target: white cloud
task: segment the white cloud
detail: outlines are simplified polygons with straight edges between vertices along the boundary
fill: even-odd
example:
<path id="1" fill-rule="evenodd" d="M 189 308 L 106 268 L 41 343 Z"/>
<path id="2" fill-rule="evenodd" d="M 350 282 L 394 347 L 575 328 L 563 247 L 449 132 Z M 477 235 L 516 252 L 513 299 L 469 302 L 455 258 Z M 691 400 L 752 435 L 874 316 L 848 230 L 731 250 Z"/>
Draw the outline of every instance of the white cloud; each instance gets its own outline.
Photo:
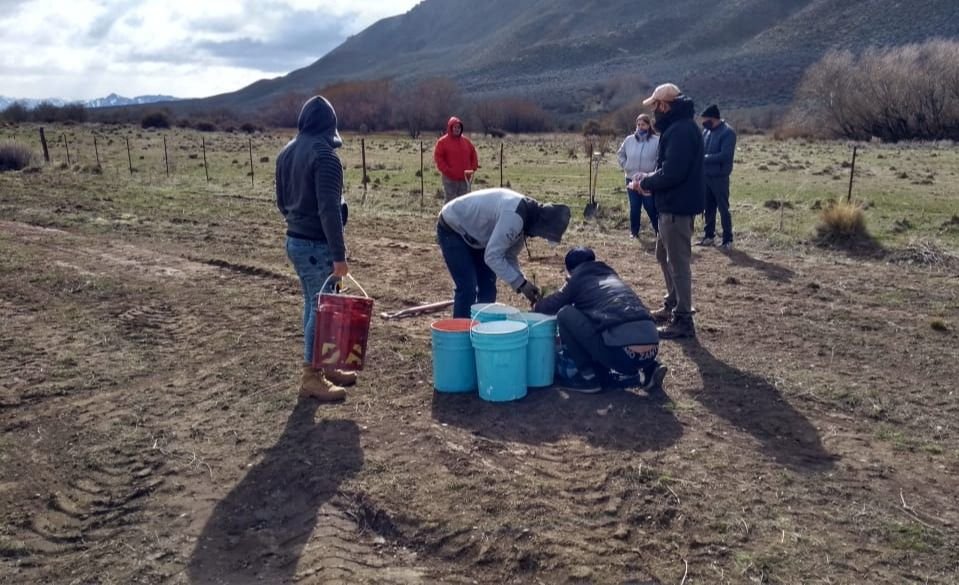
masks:
<path id="1" fill-rule="evenodd" d="M 278 76 L 313 62 L 345 40 L 381 18 L 406 12 L 419 0 L 379 0 L 359 2 L 352 0 L 235 0 L 231 1 L 163 0 L 0 0 L 0 92 L 11 97 L 58 97 L 80 99 L 99 97 L 114 92 L 129 96 L 160 93 L 185 97 L 201 97 L 235 90 L 261 78 Z"/>

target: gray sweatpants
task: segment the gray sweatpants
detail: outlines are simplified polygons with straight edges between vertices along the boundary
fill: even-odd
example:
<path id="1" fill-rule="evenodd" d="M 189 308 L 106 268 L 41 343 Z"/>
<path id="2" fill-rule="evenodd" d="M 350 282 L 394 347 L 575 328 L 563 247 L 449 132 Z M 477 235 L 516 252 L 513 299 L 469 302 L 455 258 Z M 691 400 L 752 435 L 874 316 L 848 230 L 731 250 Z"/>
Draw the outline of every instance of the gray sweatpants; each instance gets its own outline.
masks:
<path id="1" fill-rule="evenodd" d="M 685 318 L 692 316 L 691 242 L 694 224 L 694 216 L 677 215 L 660 212 L 659 217 L 659 231 L 656 242 L 656 257 L 662 269 L 667 291 L 665 305 L 673 308 L 674 317 Z"/>
<path id="2" fill-rule="evenodd" d="M 466 181 L 456 181 L 443 176 L 442 178 L 442 182 L 444 190 L 445 202 L 448 202 L 456 198 L 469 192 L 470 184 Z"/>

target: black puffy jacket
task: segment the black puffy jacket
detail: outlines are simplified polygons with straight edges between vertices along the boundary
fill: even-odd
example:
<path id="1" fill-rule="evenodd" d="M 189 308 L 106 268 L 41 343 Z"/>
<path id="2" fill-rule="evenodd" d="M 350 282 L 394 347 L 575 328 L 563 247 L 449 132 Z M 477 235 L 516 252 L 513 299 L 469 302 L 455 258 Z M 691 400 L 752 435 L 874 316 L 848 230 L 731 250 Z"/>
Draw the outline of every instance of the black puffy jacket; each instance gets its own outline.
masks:
<path id="1" fill-rule="evenodd" d="M 698 215 L 705 209 L 704 143 L 700 129 L 694 120 L 695 112 L 693 101 L 681 94 L 672 104 L 670 111 L 656 119 L 656 128 L 661 134 L 657 159 L 657 171 L 641 180 L 641 189 L 653 192 L 657 212 L 691 216 Z"/>
<path id="2" fill-rule="evenodd" d="M 561 289 L 536 303 L 534 311 L 547 314 L 555 314 L 566 305 L 573 305 L 589 317 L 600 331 L 629 322 L 640 321 L 648 321 L 652 319 L 647 309 L 638 296 L 619 276 L 611 267 L 600 261 L 583 262 L 574 269 L 565 285 Z"/>

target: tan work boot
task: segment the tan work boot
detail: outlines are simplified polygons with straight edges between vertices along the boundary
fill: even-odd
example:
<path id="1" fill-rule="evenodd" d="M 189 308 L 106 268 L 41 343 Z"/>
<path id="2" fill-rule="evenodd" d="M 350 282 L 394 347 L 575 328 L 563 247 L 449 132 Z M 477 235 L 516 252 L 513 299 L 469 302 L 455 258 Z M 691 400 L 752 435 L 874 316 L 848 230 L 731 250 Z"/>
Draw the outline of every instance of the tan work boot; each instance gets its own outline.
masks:
<path id="1" fill-rule="evenodd" d="M 304 364 L 303 368 L 301 381 L 300 396 L 314 398 L 322 402 L 330 402 L 341 401 L 345 399 L 346 395 L 345 389 L 339 386 L 335 385 L 327 379 L 322 371 L 315 370 L 308 364 Z"/>
<path id="2" fill-rule="evenodd" d="M 355 385 L 357 381 L 357 372 L 329 369 L 324 371 L 324 374 L 327 380 L 336 385 L 346 387 Z"/>

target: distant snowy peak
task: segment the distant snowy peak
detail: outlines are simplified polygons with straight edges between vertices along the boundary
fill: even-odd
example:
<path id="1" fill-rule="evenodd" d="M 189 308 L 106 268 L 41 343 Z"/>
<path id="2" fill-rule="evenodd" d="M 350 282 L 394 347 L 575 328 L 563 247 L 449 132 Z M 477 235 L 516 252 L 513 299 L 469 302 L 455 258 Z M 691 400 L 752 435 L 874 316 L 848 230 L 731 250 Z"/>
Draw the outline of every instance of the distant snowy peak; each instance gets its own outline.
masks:
<path id="1" fill-rule="evenodd" d="M 181 99 L 172 96 L 160 95 L 147 95 L 128 98 L 112 93 L 105 97 L 88 100 L 67 100 L 59 98 L 33 99 L 22 99 L 0 96 L 0 110 L 5 109 L 17 101 L 29 109 L 34 108 L 41 103 L 46 102 L 59 107 L 73 103 L 79 103 L 89 108 L 96 108 L 146 104 L 169 101 L 175 101 Z"/>
<path id="2" fill-rule="evenodd" d="M 92 108 L 147 104 L 168 101 L 176 101 L 178 98 L 172 96 L 160 95 L 147 95 L 128 98 L 112 93 L 103 98 L 97 98 L 84 102 L 86 106 Z"/>

